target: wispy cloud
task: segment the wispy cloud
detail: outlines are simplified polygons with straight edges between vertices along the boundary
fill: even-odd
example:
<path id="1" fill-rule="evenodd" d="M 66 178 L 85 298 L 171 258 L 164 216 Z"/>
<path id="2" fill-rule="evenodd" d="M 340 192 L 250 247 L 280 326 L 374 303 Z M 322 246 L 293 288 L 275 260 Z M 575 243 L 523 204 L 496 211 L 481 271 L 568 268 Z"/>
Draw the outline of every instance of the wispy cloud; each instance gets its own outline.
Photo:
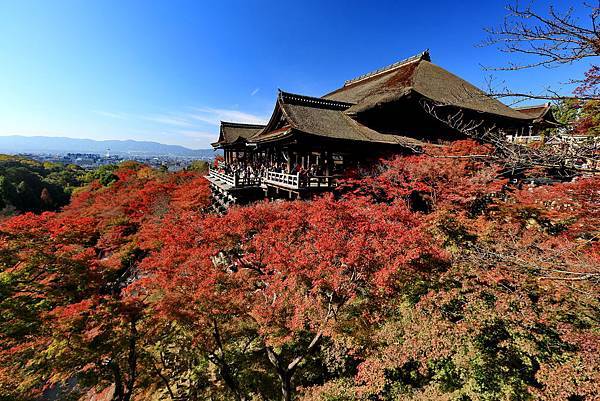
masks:
<path id="1" fill-rule="evenodd" d="M 256 87 L 258 88 L 256 88 L 253 90 L 252 91 L 250 94 L 250 96 L 254 96 L 255 95 L 259 92 L 260 88 Z"/>
<path id="2" fill-rule="evenodd" d="M 191 108 L 192 112 L 186 112 L 159 114 L 152 114 L 144 115 L 102 111 L 93 111 L 97 114 L 102 116 L 116 119 L 141 120 L 149 121 L 163 125 L 181 127 L 192 127 L 197 126 L 199 122 L 215 126 L 219 126 L 221 121 L 228 121 L 253 124 L 261 124 L 266 122 L 269 116 L 261 116 L 234 109 L 225 109 L 206 107 L 200 108 Z"/>
<path id="3" fill-rule="evenodd" d="M 215 139 L 215 133 L 203 131 L 191 130 L 181 130 L 176 132 L 181 135 L 189 138 L 202 139 Z"/>
<path id="4" fill-rule="evenodd" d="M 143 116 L 140 118 L 150 121 L 155 122 L 161 124 L 177 126 L 184 127 L 190 127 L 194 124 L 184 117 L 179 116 L 165 115 L 150 115 L 148 116 Z"/>
<path id="5" fill-rule="evenodd" d="M 126 119 L 128 118 L 127 114 L 123 113 L 114 112 L 110 112 L 98 110 L 94 110 L 93 112 L 101 116 L 117 119 Z"/>
<path id="6" fill-rule="evenodd" d="M 204 122 L 209 124 L 218 126 L 221 121 L 228 121 L 253 124 L 263 124 L 267 121 L 267 116 L 259 116 L 237 110 L 212 108 L 196 108 L 190 116 L 193 119 Z"/>
<path id="7" fill-rule="evenodd" d="M 218 134 L 218 127 L 221 121 L 228 121 L 255 124 L 265 124 L 269 116 L 260 116 L 233 108 L 229 109 L 206 107 L 191 107 L 184 110 L 168 112 L 141 114 L 106 111 L 93 111 L 103 117 L 123 121 L 114 123 L 115 129 L 122 125 L 122 132 L 131 134 L 135 132 L 139 135 L 152 135 L 157 138 L 168 138 L 168 142 L 177 141 L 190 141 L 195 144 L 201 143 L 205 146 L 214 141 Z"/>

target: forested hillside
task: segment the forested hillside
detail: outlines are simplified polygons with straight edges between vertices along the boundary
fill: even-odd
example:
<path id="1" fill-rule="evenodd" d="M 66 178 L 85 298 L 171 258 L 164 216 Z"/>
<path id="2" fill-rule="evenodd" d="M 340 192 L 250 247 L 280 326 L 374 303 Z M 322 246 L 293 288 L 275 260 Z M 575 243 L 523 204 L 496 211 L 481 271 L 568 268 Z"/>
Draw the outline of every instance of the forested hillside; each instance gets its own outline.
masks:
<path id="1" fill-rule="evenodd" d="M 63 211 L 19 215 L 0 224 L 0 400 L 62 399 L 169 400 L 358 400 L 429 399 L 492 400 L 499 399 L 594 400 L 599 390 L 600 345 L 598 287 L 600 280 L 600 178 L 580 177 L 571 182 L 535 187 L 516 187 L 500 176 L 497 165 L 459 156 L 485 153 L 490 149 L 467 140 L 444 149 L 434 147 L 429 155 L 397 157 L 379 162 L 348 177 L 336 193 L 312 201 L 266 202 L 233 209 L 223 216 L 206 213 L 210 195 L 206 179 L 194 171 L 170 174 L 129 162 L 75 194 Z"/>
<path id="2" fill-rule="evenodd" d="M 68 203 L 73 189 L 82 185 L 85 173 L 83 169 L 74 165 L 65 166 L 61 164 L 37 162 L 23 157 L 15 156 L 0 155 L 0 209 L 2 214 L 12 214 L 16 212 L 37 212 L 54 210 Z"/>

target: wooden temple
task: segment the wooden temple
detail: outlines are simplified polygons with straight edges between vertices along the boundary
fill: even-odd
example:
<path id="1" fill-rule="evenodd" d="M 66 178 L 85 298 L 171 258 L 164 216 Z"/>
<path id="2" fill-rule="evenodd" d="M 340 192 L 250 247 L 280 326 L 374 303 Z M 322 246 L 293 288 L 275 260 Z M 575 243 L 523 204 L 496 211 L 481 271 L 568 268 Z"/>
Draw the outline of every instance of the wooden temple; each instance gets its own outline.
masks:
<path id="1" fill-rule="evenodd" d="M 315 97 L 279 91 L 271 118 L 265 126 L 228 122 L 221 122 L 219 140 L 213 144 L 214 149 L 223 149 L 225 159 L 219 166 L 211 169 L 207 178 L 211 183 L 216 204 L 223 209 L 234 203 L 244 203 L 266 198 L 308 198 L 314 194 L 330 190 L 335 187 L 337 179 L 349 169 L 359 166 L 363 162 L 386 154 L 415 152 L 426 143 L 442 144 L 465 137 L 461 130 L 446 121 L 445 116 L 455 116 L 458 112 L 465 121 L 473 121 L 505 131 L 509 135 L 517 135 L 544 125 L 551 119 L 548 109 L 514 109 L 489 96 L 471 84 L 431 62 L 429 52 L 425 52 L 345 82 L 343 86 L 321 97 Z"/>
<path id="2" fill-rule="evenodd" d="M 547 102 L 545 104 L 521 107 L 515 107 L 514 109 L 522 113 L 526 114 L 532 118 L 532 122 L 526 129 L 516 133 L 510 133 L 506 136 L 508 140 L 515 143 L 526 143 L 543 141 L 547 139 L 547 134 L 544 138 L 544 134 L 549 129 L 559 128 L 565 125 L 558 122 L 553 115 L 551 103 Z"/>

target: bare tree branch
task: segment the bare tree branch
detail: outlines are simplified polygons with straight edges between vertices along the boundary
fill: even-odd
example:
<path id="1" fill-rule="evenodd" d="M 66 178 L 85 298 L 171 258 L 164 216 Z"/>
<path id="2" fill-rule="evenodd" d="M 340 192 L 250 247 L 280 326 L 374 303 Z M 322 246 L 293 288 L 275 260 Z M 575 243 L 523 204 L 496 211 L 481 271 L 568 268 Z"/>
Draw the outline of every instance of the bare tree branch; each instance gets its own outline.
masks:
<path id="1" fill-rule="evenodd" d="M 563 64 L 568 64 L 589 57 L 598 57 L 600 53 L 600 33 L 598 29 L 600 14 L 600 0 L 596 5 L 582 4 L 588 11 L 588 16 L 585 22 L 580 22 L 573 16 L 574 12 L 573 6 L 562 13 L 551 6 L 545 15 L 535 10 L 531 6 L 521 7 L 518 2 L 507 7 L 508 14 L 502 26 L 485 29 L 489 36 L 481 45 L 486 46 L 498 46 L 501 52 L 533 56 L 538 60 L 527 63 L 512 63 L 499 67 L 486 67 L 487 70 L 506 70 L 511 71 L 542 66 L 547 67 L 553 67 Z"/>
<path id="2" fill-rule="evenodd" d="M 595 5 L 584 2 L 581 6 L 588 16 L 582 21 L 574 17 L 575 11 L 574 6 L 562 12 L 552 6 L 544 13 L 539 12 L 530 5 L 523 7 L 517 2 L 506 7 L 508 12 L 502 25 L 494 28 L 487 28 L 488 38 L 479 45 L 484 46 L 495 46 L 503 53 L 527 56 L 531 62 L 509 62 L 502 66 L 482 66 L 485 70 L 506 71 L 515 71 L 538 67 L 550 68 L 600 56 L 600 0 Z M 505 88 L 499 91 L 493 89 L 489 91 L 490 95 L 499 98 L 518 98 L 517 103 L 526 99 L 535 99 L 561 101 L 576 98 L 582 100 L 600 100 L 600 77 L 598 66 L 592 65 L 584 80 L 571 80 L 569 84 L 581 84 L 575 90 L 575 96 L 566 96 L 548 88 L 542 93 L 537 94 L 529 92 L 515 91 Z"/>
<path id="3" fill-rule="evenodd" d="M 559 136 L 551 143 L 539 143 L 534 146 L 528 146 L 507 140 L 509 135 L 525 135 L 529 132 L 508 132 L 484 120 L 477 120 L 466 118 L 463 110 L 452 109 L 442 104 L 424 100 L 420 103 L 426 112 L 449 127 L 461 133 L 470 138 L 492 145 L 493 151 L 486 156 L 489 161 L 499 164 L 506 170 L 515 172 L 538 167 L 555 170 L 561 172 L 600 173 L 600 138 L 589 138 L 578 142 Z M 471 157 L 481 159 L 483 155 L 472 155 Z"/>

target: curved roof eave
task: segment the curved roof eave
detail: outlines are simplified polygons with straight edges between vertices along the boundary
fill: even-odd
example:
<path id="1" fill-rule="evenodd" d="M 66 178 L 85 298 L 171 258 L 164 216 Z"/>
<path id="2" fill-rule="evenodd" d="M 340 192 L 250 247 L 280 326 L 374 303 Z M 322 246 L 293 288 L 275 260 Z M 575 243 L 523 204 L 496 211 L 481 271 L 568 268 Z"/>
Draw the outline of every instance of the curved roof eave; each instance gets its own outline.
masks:
<path id="1" fill-rule="evenodd" d="M 274 108 L 270 118 L 265 127 L 249 138 L 249 142 L 255 142 L 259 141 L 261 136 L 268 135 L 269 132 L 274 130 L 276 125 L 278 124 L 281 116 L 283 116 L 287 122 L 292 128 L 296 128 L 297 126 L 296 122 L 291 118 L 284 108 L 284 104 L 282 96 L 284 92 L 279 89 L 278 94 Z"/>

